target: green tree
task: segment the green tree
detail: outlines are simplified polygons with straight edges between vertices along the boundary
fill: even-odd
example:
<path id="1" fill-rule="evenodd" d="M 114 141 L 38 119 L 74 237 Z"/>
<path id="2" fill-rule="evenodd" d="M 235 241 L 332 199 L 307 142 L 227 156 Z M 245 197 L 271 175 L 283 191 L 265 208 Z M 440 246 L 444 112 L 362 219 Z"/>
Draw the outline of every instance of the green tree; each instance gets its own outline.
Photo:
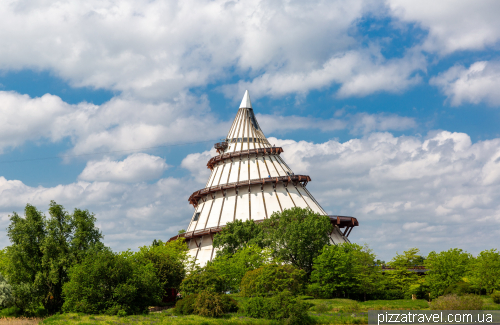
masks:
<path id="1" fill-rule="evenodd" d="M 188 248 L 183 237 L 178 239 L 168 243 L 164 243 L 161 241 L 157 241 L 157 245 L 146 246 L 140 247 L 135 256 L 140 260 L 144 260 L 146 263 L 151 262 L 163 288 L 178 288 L 180 284 L 186 275 L 186 268 L 188 264 Z"/>
<path id="2" fill-rule="evenodd" d="M 299 295 L 303 290 L 303 286 L 305 282 L 305 272 L 291 265 L 269 264 L 254 270 L 248 271 L 243 278 L 241 282 L 241 294 L 246 297 L 253 296 L 272 296 L 277 294 L 286 290 L 293 295 Z"/>
<path id="3" fill-rule="evenodd" d="M 495 289 L 500 289 L 500 253 L 495 249 L 481 251 L 477 258 L 472 258 L 469 265 L 468 279 L 473 287 L 480 290 L 484 289 L 488 294 L 492 293 Z"/>
<path id="4" fill-rule="evenodd" d="M 321 216 L 308 209 L 296 208 L 286 209 L 280 213 L 276 212 L 272 214 L 270 218 L 263 221 L 262 224 L 264 235 L 264 244 L 272 249 L 274 257 L 284 262 L 287 262 L 305 271 L 308 279 L 312 271 L 314 259 L 321 254 L 323 247 L 329 244 L 329 235 L 333 229 L 329 217 L 325 216 Z"/>
<path id="5" fill-rule="evenodd" d="M 239 250 L 249 245 L 255 245 L 260 247 L 264 247 L 262 240 L 262 225 L 250 220 L 243 221 L 239 220 L 235 220 L 234 222 L 230 222 L 225 225 L 219 233 L 214 236 L 213 246 L 217 249 L 217 256 L 221 256 L 226 255 L 230 256 L 234 254 Z"/>
<path id="6" fill-rule="evenodd" d="M 216 293 L 223 293 L 225 288 L 224 280 L 214 267 L 207 265 L 207 266 L 193 270 L 190 273 L 182 282 L 180 286 L 180 291 L 183 297 L 194 294 L 197 294 L 203 291 L 211 292 Z"/>
<path id="7" fill-rule="evenodd" d="M 249 271 L 254 270 L 273 261 L 271 255 L 271 251 L 266 248 L 263 249 L 255 245 L 251 245 L 238 250 L 234 255 L 225 254 L 217 256 L 210 264 L 222 278 L 224 283 L 224 292 L 230 291 L 231 292 L 240 292 L 240 284 L 242 279 L 248 270 Z"/>
<path id="8" fill-rule="evenodd" d="M 405 251 L 401 254 L 396 253 L 396 255 L 389 263 L 390 268 L 391 266 L 395 270 L 386 271 L 385 274 L 391 284 L 391 287 L 397 288 L 405 293 L 410 292 L 410 288 L 415 291 L 416 285 L 420 285 L 421 282 L 417 273 L 408 269 L 418 265 L 423 265 L 424 259 L 420 254 L 419 256 L 420 250 L 417 248 L 412 248 L 407 251 Z"/>
<path id="9" fill-rule="evenodd" d="M 460 282 L 467 272 L 471 258 L 470 254 L 460 249 L 454 248 L 439 253 L 433 252 L 435 251 L 430 252 L 424 263 L 429 270 L 426 275 L 426 281 L 429 285 L 431 296 L 436 297 L 443 295 L 446 288 L 453 284 Z"/>
<path id="10" fill-rule="evenodd" d="M 15 298 L 14 303 L 26 313 L 33 315 L 42 304 L 47 312 L 52 313 L 60 310 L 63 304 L 62 291 L 63 284 L 68 281 L 68 270 L 71 266 L 80 262 L 89 248 L 95 245 L 101 245 L 102 236 L 95 226 L 95 217 L 86 210 L 75 209 L 74 214 L 70 216 L 62 206 L 52 201 L 49 208 L 49 215 L 48 219 L 33 206 L 28 204 L 25 209 L 24 219 L 14 212 L 10 218 L 11 222 L 8 228 L 8 235 L 12 245 L 7 247 L 7 256 L 9 260 L 6 269 L 6 275 L 12 286 Z"/>
<path id="11" fill-rule="evenodd" d="M 356 249 L 360 250 L 362 248 L 355 244 L 343 244 L 341 245 L 325 245 L 320 255 L 315 258 L 313 269 L 311 276 L 309 290 L 316 295 L 327 298 L 344 296 L 350 292 L 355 291 L 358 286 L 357 278 L 355 273 L 357 268 L 353 252 Z"/>
<path id="12" fill-rule="evenodd" d="M 351 252 L 354 265 L 353 270 L 356 287 L 355 288 L 356 292 L 363 294 L 364 300 L 366 301 L 367 294 L 373 294 L 381 290 L 383 285 L 383 276 L 381 272 L 381 267 L 377 265 L 375 259 L 376 257 L 372 250 L 366 245 L 362 247 L 358 245 L 351 244 L 352 249 Z"/>
<path id="13" fill-rule="evenodd" d="M 138 260 L 133 253 L 127 251 L 120 254 L 114 253 L 107 248 L 98 250 L 91 250 L 80 264 L 73 265 L 69 271 L 69 281 L 64 284 L 63 289 L 64 300 L 63 310 L 67 312 L 78 312 L 90 314 L 110 314 L 125 313 L 129 314 L 144 312 L 148 306 L 154 306 L 161 301 L 163 289 L 153 264 Z"/>

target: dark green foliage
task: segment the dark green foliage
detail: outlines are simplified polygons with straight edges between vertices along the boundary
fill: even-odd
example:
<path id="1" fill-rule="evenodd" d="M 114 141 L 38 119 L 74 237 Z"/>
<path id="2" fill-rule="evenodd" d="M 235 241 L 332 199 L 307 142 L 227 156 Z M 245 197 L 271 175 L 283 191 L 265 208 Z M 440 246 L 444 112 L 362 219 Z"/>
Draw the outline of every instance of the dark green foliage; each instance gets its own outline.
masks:
<path id="1" fill-rule="evenodd" d="M 316 257 L 320 255 L 324 246 L 329 244 L 329 235 L 332 231 L 332 227 L 329 217 L 316 214 L 312 210 L 295 207 L 291 209 L 287 209 L 280 213 L 274 212 L 270 218 L 263 221 L 262 226 L 264 233 L 264 245 L 271 248 L 275 257 L 281 261 L 290 263 L 306 272 L 308 278 L 313 270 L 313 262 Z"/>
<path id="2" fill-rule="evenodd" d="M 222 230 L 214 236 L 213 246 L 217 249 L 217 256 L 230 256 L 234 254 L 242 248 L 251 245 L 255 245 L 263 249 L 263 233 L 261 224 L 258 224 L 251 220 L 242 221 L 240 220 L 236 220 L 233 222 L 229 222 Z"/>
<path id="3" fill-rule="evenodd" d="M 199 293 L 203 291 L 207 291 L 217 293 L 222 293 L 224 288 L 224 282 L 222 278 L 218 273 L 216 269 L 210 266 L 206 266 L 197 270 L 193 270 L 182 282 L 180 286 L 180 291 L 184 297 L 192 294 Z"/>
<path id="4" fill-rule="evenodd" d="M 287 324 L 308 324 L 312 322 L 307 313 L 307 311 L 311 306 L 311 304 L 305 302 L 291 295 L 287 290 L 269 298 L 259 297 L 254 297 L 247 300 L 244 305 L 244 311 L 245 315 L 255 318 L 264 318 L 269 319 L 282 320 Z"/>
<path id="5" fill-rule="evenodd" d="M 465 282 L 461 281 L 463 282 L 454 283 L 444 290 L 444 295 L 453 294 L 455 294 L 459 296 L 464 296 L 462 295 L 474 293 L 474 289 L 471 285 L 470 283 Z"/>
<path id="6" fill-rule="evenodd" d="M 241 294 L 246 297 L 255 296 L 270 296 L 286 290 L 293 295 L 297 295 L 302 292 L 305 280 L 305 272 L 291 265 L 284 265 L 270 264 L 246 273 L 241 282 Z"/>
<path id="7" fill-rule="evenodd" d="M 151 263 L 147 264 L 137 261 L 131 253 L 116 254 L 107 249 L 94 251 L 85 258 L 81 264 L 73 266 L 69 271 L 70 281 L 64 285 L 63 290 L 65 301 L 62 309 L 67 312 L 80 312 L 90 314 L 116 314 L 121 311 L 128 314 L 144 312 L 150 306 L 156 305 L 160 302 L 163 290 L 162 286 L 156 275 L 156 271 Z"/>
<path id="8" fill-rule="evenodd" d="M 343 296 L 351 291 L 355 291 L 356 283 L 355 273 L 356 269 L 355 261 L 353 252 L 354 246 L 346 244 L 343 245 L 325 245 L 321 254 L 315 258 L 314 269 L 311 276 L 311 283 L 308 288 L 309 293 L 317 297 L 328 298 Z"/>
<path id="9" fill-rule="evenodd" d="M 269 263 L 271 259 L 271 253 L 269 249 L 263 249 L 255 245 L 250 245 L 239 250 L 234 255 L 218 255 L 210 264 L 221 277 L 224 283 L 224 292 L 239 292 L 241 281 L 247 271 L 251 271 Z"/>
<path id="10" fill-rule="evenodd" d="M 496 291 L 492 293 L 490 297 L 492 298 L 494 303 L 500 304 L 500 291 Z"/>
<path id="11" fill-rule="evenodd" d="M 460 296 L 454 294 L 442 296 L 432 301 L 430 305 L 430 309 L 435 310 L 481 310 L 483 306 L 483 301 L 480 296 L 471 294 Z"/>
<path id="12" fill-rule="evenodd" d="M 11 244 L 7 249 L 8 264 L 5 271 L 13 290 L 14 296 L 14 304 L 26 314 L 34 316 L 41 304 L 49 314 L 60 310 L 63 304 L 62 287 L 68 280 L 68 270 L 83 259 L 90 247 L 101 245 L 102 235 L 95 226 L 95 217 L 86 210 L 75 209 L 73 215 L 68 214 L 63 207 L 52 201 L 49 210 L 49 218 L 47 218 L 33 206 L 28 204 L 25 209 L 24 219 L 14 212 L 10 218 L 11 222 L 8 228 L 8 234 Z"/>
<path id="13" fill-rule="evenodd" d="M 195 307 L 194 307 L 198 294 L 192 294 L 184 297 L 176 302 L 175 308 L 174 312 L 179 315 L 189 315 L 194 313 Z"/>
<path id="14" fill-rule="evenodd" d="M 180 284 L 186 275 L 186 267 L 185 267 L 188 256 L 188 249 L 183 237 L 174 241 L 168 243 L 164 243 L 160 240 L 150 246 L 142 246 L 136 256 L 137 258 L 145 263 L 151 263 L 155 269 L 157 277 L 164 288 L 179 288 Z"/>
<path id="15" fill-rule="evenodd" d="M 393 300 L 404 299 L 404 293 L 402 290 L 398 289 L 389 289 L 385 290 L 382 290 L 375 292 L 371 298 L 377 300 Z"/>
<path id="16" fill-rule="evenodd" d="M 0 273 L 0 306 L 1 308 L 5 308 L 11 306 L 13 302 L 12 289 L 11 285 L 8 282 Z"/>
<path id="17" fill-rule="evenodd" d="M 500 289 L 500 253 L 495 249 L 481 251 L 476 258 L 472 258 L 468 268 L 469 272 L 468 277 L 473 287 L 478 291 L 483 290 L 487 293 L 492 293 L 496 289 Z"/>
<path id="18" fill-rule="evenodd" d="M 202 291 L 198 296 L 195 301 L 194 309 L 196 314 L 207 317 L 219 317 L 226 313 L 230 312 L 234 312 L 238 310 L 236 301 L 227 295 L 211 292 L 206 291 Z"/>
<path id="19" fill-rule="evenodd" d="M 211 292 L 203 291 L 198 294 L 189 295 L 177 301 L 175 308 L 175 313 L 179 315 L 184 315 L 195 314 L 207 317 L 219 317 L 228 312 L 235 312 L 239 309 L 236 301 L 228 295 Z"/>
<path id="20" fill-rule="evenodd" d="M 456 283 L 461 282 L 469 267 L 469 263 L 471 260 L 471 255 L 457 248 L 438 253 L 434 252 L 430 252 L 425 262 L 426 267 L 430 269 L 426 275 L 426 280 L 429 284 L 431 296 L 434 298 L 444 294 L 445 289 Z"/>

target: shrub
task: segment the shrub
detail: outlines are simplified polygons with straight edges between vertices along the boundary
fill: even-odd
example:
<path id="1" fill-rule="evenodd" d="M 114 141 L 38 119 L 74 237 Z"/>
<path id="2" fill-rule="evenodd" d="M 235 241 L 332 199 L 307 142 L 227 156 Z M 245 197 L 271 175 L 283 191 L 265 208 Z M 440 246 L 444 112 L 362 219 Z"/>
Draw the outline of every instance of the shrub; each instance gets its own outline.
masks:
<path id="1" fill-rule="evenodd" d="M 183 296 L 191 295 L 203 291 L 207 291 L 217 293 L 222 293 L 224 286 L 224 282 L 223 280 L 214 267 L 207 266 L 196 271 L 194 271 L 183 280 L 180 286 L 180 291 Z"/>
<path id="2" fill-rule="evenodd" d="M 179 315 L 186 315 L 193 314 L 194 312 L 194 307 L 198 294 L 192 294 L 187 296 L 186 296 L 176 302 L 175 309 L 175 313 Z"/>
<path id="3" fill-rule="evenodd" d="M 189 295 L 184 298 L 177 301 L 174 312 L 178 315 L 183 315 L 196 314 L 207 317 L 219 317 L 228 312 L 236 312 L 238 308 L 237 302 L 232 298 L 225 294 L 214 293 L 209 291 L 203 291 L 198 294 Z"/>
<path id="4" fill-rule="evenodd" d="M 69 281 L 63 285 L 63 295 L 65 299 L 63 307 L 64 311 L 91 314 L 116 314 L 120 311 L 124 311 L 129 314 L 146 311 L 148 306 L 153 306 L 161 301 L 163 289 L 156 275 L 155 269 L 151 263 L 145 265 L 136 261 L 131 253 L 116 254 L 105 248 L 88 255 L 83 262 L 72 267 L 69 272 Z"/>
<path id="5" fill-rule="evenodd" d="M 244 306 L 244 311 L 245 315 L 255 318 L 264 318 L 268 319 L 281 320 L 288 324 L 307 324 L 312 322 L 307 313 L 307 311 L 311 306 L 311 304 L 304 302 L 297 298 L 292 296 L 287 290 L 269 298 L 259 297 L 254 297 L 247 300 Z"/>
<path id="6" fill-rule="evenodd" d="M 491 294 L 491 297 L 495 303 L 500 304 L 500 291 L 495 291 L 495 292 Z"/>
<path id="7" fill-rule="evenodd" d="M 474 293 L 474 289 L 471 287 L 470 283 L 464 282 L 459 282 L 449 286 L 449 287 L 444 290 L 444 295 L 453 294 L 460 296 L 467 294 L 469 294 Z"/>
<path id="8" fill-rule="evenodd" d="M 232 312 L 237 311 L 237 305 L 236 301 L 227 295 L 215 293 L 207 291 L 203 291 L 197 297 L 194 305 L 195 313 L 201 316 L 210 317 L 219 317 L 228 312 Z"/>
<path id="9" fill-rule="evenodd" d="M 247 297 L 252 296 L 268 296 L 286 290 L 293 295 L 297 295 L 303 291 L 303 284 L 305 280 L 305 272 L 291 265 L 282 265 L 270 264 L 257 269 L 256 270 L 248 271 L 243 278 L 240 286 L 242 295 Z"/>
<path id="10" fill-rule="evenodd" d="M 451 295 L 442 296 L 432 301 L 430 305 L 430 309 L 435 310 L 481 310 L 483 306 L 483 301 L 480 296 L 469 294 L 461 296 L 454 294 L 449 294 Z"/>
<path id="11" fill-rule="evenodd" d="M 0 273 L 0 307 L 4 308 L 7 307 L 11 306 L 13 302 L 12 289 L 11 285 L 10 285 L 4 277 Z"/>

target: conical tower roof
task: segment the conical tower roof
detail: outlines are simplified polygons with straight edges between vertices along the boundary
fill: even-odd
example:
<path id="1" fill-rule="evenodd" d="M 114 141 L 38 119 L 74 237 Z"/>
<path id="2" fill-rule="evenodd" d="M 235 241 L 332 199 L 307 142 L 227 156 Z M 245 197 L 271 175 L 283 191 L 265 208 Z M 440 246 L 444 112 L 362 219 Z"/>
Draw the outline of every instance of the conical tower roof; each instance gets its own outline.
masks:
<path id="1" fill-rule="evenodd" d="M 280 155 L 284 150 L 280 147 L 273 147 L 266 138 L 257 121 L 251 104 L 249 92 L 245 92 L 238 111 L 225 140 L 214 145 L 219 154 L 208 161 L 207 166 L 212 172 L 204 188 L 194 192 L 188 200 L 196 209 L 185 234 L 179 235 L 187 239 L 191 254 L 200 265 L 204 265 L 215 256 L 212 245 L 214 233 L 218 232 L 226 223 L 238 220 L 253 220 L 258 222 L 267 218 L 274 212 L 294 207 L 308 208 L 321 215 L 328 215 L 305 187 L 311 179 L 306 175 L 295 175 Z M 332 223 L 336 226 L 330 237 L 333 244 L 347 242 L 348 231 L 358 224 L 356 219 L 351 217 L 331 216 Z M 346 228 L 341 233 L 340 228 Z"/>

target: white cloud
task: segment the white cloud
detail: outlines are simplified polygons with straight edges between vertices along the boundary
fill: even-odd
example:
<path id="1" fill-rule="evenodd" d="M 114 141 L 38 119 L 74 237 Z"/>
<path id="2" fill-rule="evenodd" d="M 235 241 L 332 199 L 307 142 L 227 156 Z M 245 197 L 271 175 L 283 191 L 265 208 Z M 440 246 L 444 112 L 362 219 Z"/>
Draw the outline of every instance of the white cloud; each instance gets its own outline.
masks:
<path id="1" fill-rule="evenodd" d="M 101 182 L 105 181 L 118 182 L 137 182 L 146 181 L 154 179 L 158 179 L 169 166 L 165 163 L 165 159 L 159 157 L 141 153 L 137 153 L 129 156 L 122 161 L 112 161 L 109 157 L 99 161 L 90 160 L 78 178 L 85 181 L 97 181 Z"/>
<path id="2" fill-rule="evenodd" d="M 200 153 L 193 153 L 188 155 L 183 159 L 181 163 L 181 167 L 188 169 L 197 182 L 203 184 L 207 183 L 211 172 L 207 167 L 207 163 L 213 156 L 217 155 L 216 151 L 213 147 L 211 150 Z"/>
<path id="3" fill-rule="evenodd" d="M 310 191 L 329 213 L 356 216 L 360 222 L 360 227 L 353 230 L 351 237 L 355 242 L 368 243 L 385 258 L 390 258 L 396 249 L 401 250 L 412 247 L 419 247 L 425 252 L 456 247 L 466 248 L 473 253 L 495 247 L 496 239 L 500 232 L 500 145 L 500 138 L 472 144 L 468 134 L 442 131 L 432 133 L 424 138 L 409 136 L 396 137 L 388 133 L 373 133 L 359 139 L 353 139 L 343 143 L 334 140 L 317 144 L 301 141 L 271 139 L 284 148 L 283 156 L 288 165 L 298 174 L 309 174 L 313 180 L 307 185 Z"/>
<path id="4" fill-rule="evenodd" d="M 25 205 L 29 203 L 35 206 L 40 210 L 46 211 L 50 200 L 54 200 L 71 212 L 74 208 L 83 208 L 95 213 L 97 220 L 97 224 L 105 236 L 104 242 L 115 250 L 137 249 L 140 245 L 150 244 L 153 238 L 167 240 L 172 236 L 176 235 L 178 230 L 186 228 L 192 215 L 193 208 L 188 204 L 187 199 L 192 189 L 199 186 L 187 179 L 163 178 L 151 184 L 143 183 L 130 184 L 111 182 L 87 182 L 81 181 L 64 185 L 59 185 L 52 187 L 30 187 L 17 180 L 8 180 L 0 176 L 0 227 L 5 230 L 9 224 L 8 215 L 15 211 L 22 215 Z M 9 244 L 7 236 L 1 236 L 0 248 Z"/>
<path id="5" fill-rule="evenodd" d="M 341 84 L 340 88 L 337 92 L 338 97 L 364 96 L 377 92 L 387 92 L 398 93 L 420 82 L 420 76 L 414 73 L 419 70 L 425 70 L 426 64 L 424 57 L 413 51 L 409 52 L 404 58 L 387 60 L 380 54 L 380 49 L 372 49 L 341 52 L 334 55 L 318 67 L 301 71 L 283 69 L 276 71 L 272 70 L 261 75 L 248 82 L 240 81 L 234 85 L 228 85 L 221 88 L 227 97 L 233 97 L 247 89 L 251 90 L 254 97 L 269 96 L 281 96 L 289 93 L 306 94 L 311 90 L 324 88 L 334 84 Z"/>
<path id="6" fill-rule="evenodd" d="M 479 0 L 475 1 L 459 0 L 445 0 L 441 1 L 423 0 L 419 1 L 387 0 L 386 2 L 393 16 L 407 23 L 416 23 L 429 32 L 422 45 L 424 50 L 446 54 L 462 50 L 481 50 L 488 46 L 495 45 L 500 38 L 500 22 L 497 17 L 500 9 L 500 3 L 495 0 Z"/>
<path id="7" fill-rule="evenodd" d="M 216 79 L 226 77 L 227 69 L 235 66 L 238 72 L 255 72 L 287 66 L 294 70 L 320 66 L 330 58 L 332 54 L 346 49 L 357 42 L 347 32 L 354 22 L 362 16 L 365 11 L 375 7 L 370 0 L 350 0 L 299 2 L 280 1 L 276 2 L 265 2 L 254 0 L 242 2 L 222 0 L 211 1 L 193 0 L 180 1 L 112 0 L 96 0 L 59 2 L 55 3 L 42 0 L 22 1 L 8 1 L 0 2 L 0 42 L 5 45 L 0 49 L 0 70 L 47 69 L 77 86 L 86 86 L 111 89 L 142 96 L 164 98 L 191 87 L 202 86 Z"/>
<path id="8" fill-rule="evenodd" d="M 439 87 L 443 93 L 447 96 L 452 106 L 457 106 L 466 103 L 478 104 L 484 102 L 492 106 L 496 106 L 500 105 L 500 92 L 497 90 L 500 83 L 500 62 L 496 61 L 480 61 L 472 64 L 468 69 L 461 65 L 457 65 L 438 75 L 430 80 L 431 84 Z"/>
<path id="9" fill-rule="evenodd" d="M 57 96 L 47 94 L 38 98 L 32 98 L 12 92 L 0 92 L 0 151 L 19 146 L 28 141 L 40 142 L 46 140 L 53 142 L 69 139 L 73 146 L 69 153 L 73 155 L 82 155 L 99 152 L 110 152 L 110 155 L 124 155 L 127 150 L 204 141 L 213 141 L 225 136 L 234 116 L 225 121 L 221 121 L 211 112 L 206 98 L 197 99 L 193 96 L 181 94 L 173 101 L 156 103 L 116 97 L 100 106 L 83 102 L 75 105 L 64 102 Z M 325 133 L 348 128 L 354 134 L 365 133 L 373 131 L 402 130 L 414 128 L 416 124 L 413 119 L 396 115 L 359 113 L 355 114 L 347 114 L 341 118 L 323 119 L 309 117 L 269 115 L 257 113 L 262 128 L 268 133 L 282 133 L 299 129 L 319 129 Z M 91 165 L 92 173 L 85 171 L 81 179 L 94 180 L 96 165 Z"/>
<path id="10" fill-rule="evenodd" d="M 206 98 L 197 99 L 181 93 L 171 101 L 156 103 L 116 97 L 110 101 L 101 105 L 95 105 L 84 102 L 74 105 L 64 102 L 57 96 L 47 94 L 38 98 L 32 98 L 12 92 L 0 92 L 0 151 L 21 145 L 27 141 L 47 140 L 54 142 L 67 138 L 73 143 L 71 154 L 83 154 L 95 152 L 119 151 L 156 146 L 187 143 L 220 138 L 229 127 L 229 121 L 218 121 L 211 112 Z"/>

